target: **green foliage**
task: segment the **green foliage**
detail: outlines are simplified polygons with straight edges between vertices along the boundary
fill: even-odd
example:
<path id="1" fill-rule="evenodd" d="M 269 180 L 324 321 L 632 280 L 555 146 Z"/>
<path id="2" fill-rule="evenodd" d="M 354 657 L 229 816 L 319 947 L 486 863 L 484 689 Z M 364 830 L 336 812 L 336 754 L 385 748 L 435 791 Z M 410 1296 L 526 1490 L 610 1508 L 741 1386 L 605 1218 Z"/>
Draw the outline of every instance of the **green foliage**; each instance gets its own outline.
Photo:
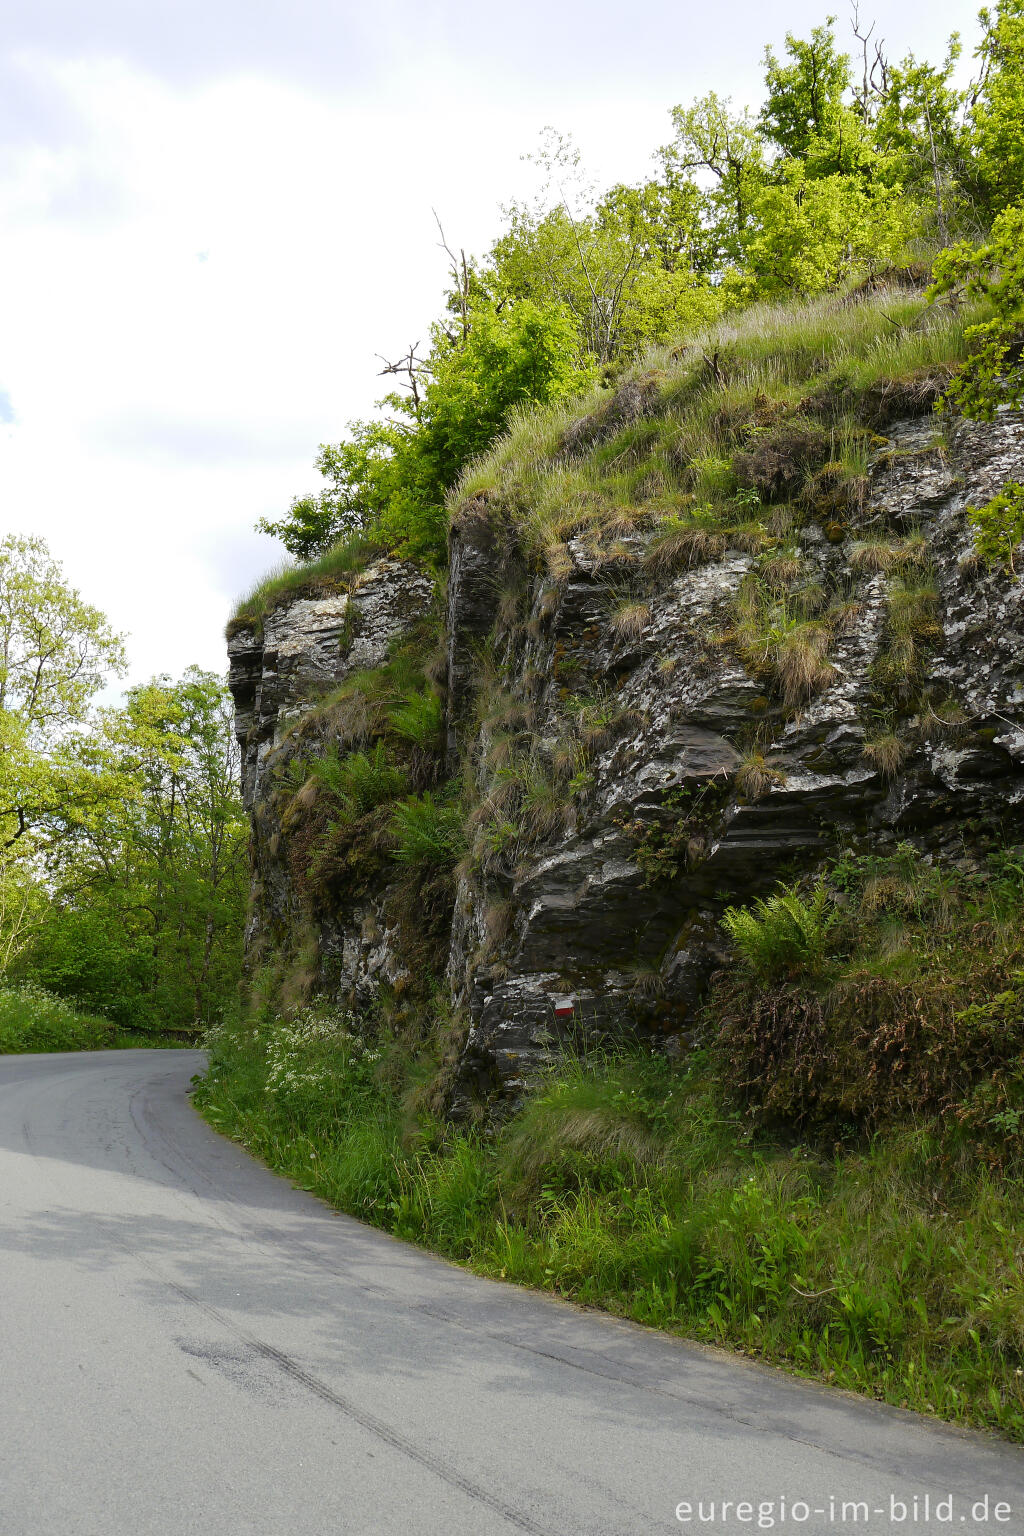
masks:
<path id="1" fill-rule="evenodd" d="M 979 15 L 985 30 L 979 53 L 982 61 L 982 81 L 973 110 L 973 146 L 977 161 L 977 175 L 990 211 L 997 214 L 1024 199 L 1024 144 L 1020 129 L 1024 114 L 1024 4 L 1019 0 L 998 0 L 994 10 L 984 9 Z"/>
<path id="2" fill-rule="evenodd" d="M 802 161 L 794 161 L 781 170 L 777 181 L 760 192 L 755 205 L 756 221 L 745 243 L 746 270 L 736 292 L 764 298 L 783 298 L 795 293 L 811 295 L 831 291 L 873 265 L 885 266 L 900 263 L 918 229 L 920 217 L 917 207 L 905 197 L 902 188 L 838 173 L 823 177 L 813 176 Z"/>
<path id="3" fill-rule="evenodd" d="M 316 466 L 328 484 L 319 495 L 297 498 L 282 520 L 259 522 L 261 530 L 279 536 L 294 556 L 314 563 L 296 573 L 295 580 L 310 580 L 332 571 L 334 544 L 345 550 L 368 545 L 440 564 L 446 552 L 447 522 L 444 507 L 446 494 L 470 459 L 488 447 L 516 409 L 563 398 L 581 389 L 591 377 L 581 358 L 576 325 L 562 305 L 541 305 L 526 296 L 513 305 L 499 307 L 479 298 L 466 308 L 458 333 L 435 325 L 429 361 L 409 357 L 406 371 L 410 394 L 391 394 L 379 403 L 391 413 L 383 420 L 349 423 L 349 437 L 336 445 L 321 445 Z M 255 606 L 252 597 L 239 604 L 239 614 L 247 614 Z"/>
<path id="4" fill-rule="evenodd" d="M 268 1014 L 218 1028 L 208 1039 L 210 1066 L 195 1101 L 214 1126 L 239 1140 L 302 1188 L 404 1239 L 421 1243 L 488 1275 L 537 1287 L 656 1326 L 724 1344 L 890 1402 L 1024 1438 L 1024 1413 L 1017 1374 L 1024 1361 L 1016 1235 L 1024 1222 L 1020 1180 L 994 1178 L 937 1122 L 925 1122 L 846 1150 L 756 1135 L 720 1093 L 713 1057 L 693 1051 L 681 1067 L 641 1054 L 565 1062 L 530 1098 L 522 1112 L 483 1134 L 437 1125 L 425 1109 L 424 1075 L 432 1069 L 387 1022 L 300 1011 L 285 1021 Z"/>
<path id="5" fill-rule="evenodd" d="M 26 892 L 33 863 L 64 818 L 85 817 L 119 798 L 125 791 L 92 728 L 92 702 L 108 674 L 124 671 L 123 641 L 110 628 L 104 616 L 70 587 L 42 539 L 8 534 L 0 542 L 0 880 L 8 919 L 13 921 L 12 896 Z"/>
<path id="6" fill-rule="evenodd" d="M 721 1048 L 720 1067 L 726 1088 L 758 1123 L 785 1126 L 804 1135 L 853 1137 L 913 1118 L 932 1117 L 946 1125 L 947 1138 L 967 1137 L 971 1156 L 993 1167 L 1009 1167 L 1024 1154 L 1024 1137 L 1012 1118 L 1024 1103 L 1024 975 L 1020 939 L 1024 902 L 1024 874 L 1019 849 L 994 850 L 985 867 L 964 873 L 903 844 L 890 853 L 846 854 L 824 876 L 834 904 L 823 963 L 787 977 L 750 970 L 719 978 L 706 1007 Z"/>
<path id="7" fill-rule="evenodd" d="M 761 131 L 791 159 L 806 158 L 817 143 L 837 140 L 845 111 L 844 99 L 851 86 L 850 57 L 837 51 L 832 17 L 825 25 L 814 28 L 808 41 L 799 40 L 791 33 L 786 34 L 786 52 L 792 62 L 783 65 L 769 47 L 765 53 L 767 98 L 760 117 Z"/>
<path id="8" fill-rule="evenodd" d="M 1019 363 L 1019 342 L 1024 320 L 1024 204 L 1001 211 L 993 225 L 990 240 L 976 249 L 964 241 L 938 254 L 934 266 L 935 279 L 929 296 L 961 292 L 986 304 L 989 314 L 968 327 L 964 337 L 970 353 L 947 394 L 967 417 L 991 422 L 999 405 L 1019 406 L 1024 400 L 1024 370 Z"/>
<path id="9" fill-rule="evenodd" d="M 768 981 L 780 976 L 818 968 L 826 955 L 829 934 L 836 920 L 826 886 L 820 881 L 805 899 L 796 886 L 781 884 L 775 894 L 755 901 L 750 907 L 728 907 L 723 915 L 723 924 L 734 945 L 741 964 L 759 981 Z"/>
<path id="10" fill-rule="evenodd" d="M 440 699 L 433 693 L 414 693 L 406 696 L 397 704 L 391 707 L 388 713 L 389 724 L 395 734 L 412 745 L 424 750 L 436 750 L 440 744 L 443 717 Z"/>
<path id="11" fill-rule="evenodd" d="M 1014 553 L 1024 537 L 1024 485 L 1010 481 L 1003 490 L 982 507 L 967 506 L 967 517 L 974 531 L 975 548 L 980 556 L 990 563 L 1007 566 L 1011 572 L 1015 572 Z"/>
<path id="12" fill-rule="evenodd" d="M 63 998 L 55 995 L 36 983 L 25 982 L 18 985 L 0 984 L 0 1054 L 57 1051 L 96 1050 L 121 1042 L 116 1038 L 114 1025 L 109 1018 L 82 1013 Z"/>
<path id="13" fill-rule="evenodd" d="M 657 818 L 625 819 L 620 823 L 633 842 L 634 856 L 643 876 L 644 886 L 652 886 L 675 879 L 681 872 L 698 866 L 707 855 L 715 826 L 719 820 L 723 801 L 729 794 L 726 780 L 710 778 L 694 786 L 682 786 L 668 791 L 663 795 Z"/>
<path id="14" fill-rule="evenodd" d="M 394 809 L 391 828 L 395 843 L 394 856 L 399 862 L 410 865 L 428 864 L 452 868 L 466 849 L 466 838 L 463 813 L 458 806 L 438 803 L 428 791 L 397 804 Z"/>
<path id="15" fill-rule="evenodd" d="M 335 812 L 344 820 L 353 821 L 402 794 L 407 786 L 407 775 L 403 767 L 390 761 L 385 743 L 378 740 L 370 752 L 360 751 L 344 754 L 332 743 L 322 755 L 308 763 L 309 776 L 327 795 Z"/>

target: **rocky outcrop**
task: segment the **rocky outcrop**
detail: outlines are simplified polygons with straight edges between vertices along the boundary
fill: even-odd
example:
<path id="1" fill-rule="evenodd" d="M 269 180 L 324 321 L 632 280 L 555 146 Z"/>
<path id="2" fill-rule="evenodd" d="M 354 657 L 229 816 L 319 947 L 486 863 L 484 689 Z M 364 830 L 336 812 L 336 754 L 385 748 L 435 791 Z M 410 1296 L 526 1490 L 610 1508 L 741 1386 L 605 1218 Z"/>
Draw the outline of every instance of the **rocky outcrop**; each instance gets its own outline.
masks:
<path id="1" fill-rule="evenodd" d="M 291 762 L 311 750 L 296 728 L 321 708 L 333 689 L 357 671 L 379 667 L 387 660 L 391 645 L 425 613 L 433 597 L 433 581 L 412 563 L 382 558 L 357 576 L 345 590 L 322 587 L 283 595 L 259 625 L 235 625 L 229 638 L 229 686 L 235 702 L 235 728 L 241 751 L 243 799 L 251 819 L 252 898 L 245 945 L 250 968 L 270 952 L 308 954 L 307 963 L 314 979 L 348 1001 L 369 1001 L 381 979 L 396 980 L 403 968 L 393 949 L 384 915 L 386 890 L 376 890 L 332 915 L 322 910 L 313 915 L 301 889 L 309 853 L 293 845 L 281 820 L 285 799 L 279 785 Z M 329 740 L 330 725 L 325 721 L 319 746 Z"/>
<path id="2" fill-rule="evenodd" d="M 960 424 L 947 444 L 928 419 L 896 423 L 872 468 L 865 502 L 839 541 L 812 522 L 795 534 L 807 579 L 847 598 L 830 650 L 831 682 L 796 711 L 779 710 L 764 679 L 742 662 L 729 638 L 737 593 L 756 563 L 752 554 L 732 548 L 711 564 L 679 574 L 652 597 L 642 630 L 625 637 L 614 621 L 614 586 L 579 541 L 570 542 L 571 573 L 559 584 L 535 581 L 525 646 L 506 636 L 506 668 L 542 684 L 532 703 L 531 732 L 550 753 L 567 731 L 566 694 L 599 696 L 613 685 L 617 738 L 591 759 L 588 786 L 571 800 L 564 831 L 501 868 L 495 860 L 461 882 L 448 972 L 451 988 L 470 1015 L 463 1079 L 517 1094 L 564 1039 L 598 1040 L 639 1028 L 661 1034 L 678 1050 L 688 1040 L 704 980 L 723 955 L 718 918 L 725 904 L 744 901 L 843 845 L 880 848 L 907 837 L 956 855 L 972 822 L 995 821 L 1024 803 L 1024 583 L 978 564 L 964 509 L 988 501 L 1008 480 L 1024 480 L 1024 419 L 1005 412 L 993 426 Z M 900 762 L 878 763 L 864 747 L 878 727 L 878 663 L 889 640 L 890 580 L 855 559 L 858 545 L 880 533 L 923 536 L 937 589 L 934 627 L 924 646 L 933 718 L 904 718 L 898 724 Z M 473 627 L 487 573 L 480 552 L 465 587 Z M 448 594 L 451 630 L 463 622 L 458 566 Z M 490 916 L 500 904 L 504 938 L 488 943 Z M 496 786 L 485 764 L 478 785 L 484 799 Z M 449 685 L 457 699 L 466 685 L 455 667 Z M 743 773 L 756 740 L 759 771 Z M 474 524 L 474 549 L 484 545 Z"/>
<path id="3" fill-rule="evenodd" d="M 507 515 L 479 497 L 453 523 L 447 591 L 447 765 L 466 776 L 472 845 L 457 885 L 445 976 L 466 1025 L 450 1107 L 457 1113 L 473 1092 L 515 1098 L 554 1051 L 643 1031 L 678 1052 L 692 1040 L 703 985 L 724 956 L 720 914 L 843 848 L 880 849 L 910 838 L 927 851 L 970 858 L 971 830 L 1024 811 L 1024 585 L 1014 573 L 978 563 L 965 510 L 1024 477 L 1024 416 L 1004 411 L 993 425 L 956 424 L 943 439 L 929 417 L 886 421 L 862 497 L 792 530 L 790 555 L 804 588 L 829 596 L 828 667 L 794 707 L 763 657 L 737 637 L 737 598 L 760 569 L 757 548 L 712 547 L 705 563 L 662 576 L 644 557 L 656 530 L 642 525 L 619 541 L 615 566 L 578 537 L 567 544 L 559 570 L 538 575 L 519 554 Z M 331 742 L 326 695 L 356 669 L 374 667 L 430 603 L 432 583 L 410 563 L 381 559 L 345 590 L 302 592 L 278 603 L 260 629 L 238 627 L 229 642 L 245 795 L 253 820 L 254 893 L 249 955 L 308 936 L 318 986 L 359 1005 L 407 978 L 410 961 L 397 937 L 393 897 L 397 872 L 311 910 L 300 894 L 303 847 L 283 822 L 277 780 L 310 732 L 296 728 L 318 710 L 321 748 Z M 887 565 L 886 541 L 914 550 L 910 566 Z M 917 603 L 910 635 L 894 618 L 897 603 Z M 515 784 L 509 763 L 528 760 L 533 779 Z M 622 622 L 622 592 L 637 596 L 629 622 Z M 593 421 L 583 438 L 599 441 L 608 423 Z M 901 692 L 899 666 L 918 674 Z M 481 682 L 486 643 L 490 683 Z"/>

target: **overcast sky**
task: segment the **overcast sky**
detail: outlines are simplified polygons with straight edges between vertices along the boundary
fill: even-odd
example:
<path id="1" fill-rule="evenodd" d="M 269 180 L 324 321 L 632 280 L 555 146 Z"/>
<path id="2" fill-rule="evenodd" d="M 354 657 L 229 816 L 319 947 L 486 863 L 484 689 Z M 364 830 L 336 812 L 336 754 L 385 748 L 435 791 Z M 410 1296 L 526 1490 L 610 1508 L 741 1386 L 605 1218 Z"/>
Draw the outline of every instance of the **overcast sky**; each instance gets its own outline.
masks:
<path id="1" fill-rule="evenodd" d="M 451 242 L 482 253 L 500 227 L 500 203 L 531 189 L 531 168 L 520 161 L 547 123 L 572 133 L 600 183 L 647 175 L 653 149 L 668 137 L 668 109 L 710 89 L 757 104 L 764 44 L 819 22 L 827 8 L 809 2 L 585 0 L 437 0 L 0 0 L 0 527 L 44 535 L 74 583 L 128 635 L 134 679 L 196 663 L 223 670 L 222 628 L 235 596 L 284 553 L 252 525 L 313 485 L 317 444 L 340 437 L 349 418 L 368 413 L 382 388 L 376 359 L 426 336 L 446 274 L 430 208 L 437 207 Z M 937 57 L 953 28 L 975 44 L 974 7 L 945 0 L 861 1 L 894 51 Z"/>

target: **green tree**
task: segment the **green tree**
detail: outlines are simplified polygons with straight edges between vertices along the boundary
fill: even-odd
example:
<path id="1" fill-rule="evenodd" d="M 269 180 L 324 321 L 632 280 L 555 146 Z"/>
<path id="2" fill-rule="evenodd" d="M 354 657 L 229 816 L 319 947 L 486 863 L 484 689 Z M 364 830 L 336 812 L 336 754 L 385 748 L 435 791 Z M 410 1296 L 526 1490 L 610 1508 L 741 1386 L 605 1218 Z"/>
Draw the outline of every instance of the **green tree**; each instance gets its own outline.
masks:
<path id="1" fill-rule="evenodd" d="M 973 129 L 978 175 L 987 209 L 993 215 L 1024 198 L 1024 0 L 1000 0 L 994 11 L 983 9 L 979 15 L 985 31 L 978 51 L 983 69 L 973 108 Z"/>
<path id="2" fill-rule="evenodd" d="M 713 264 L 717 269 L 742 262 L 743 243 L 757 197 L 768 177 L 762 134 L 748 112 L 733 113 L 729 101 L 712 92 L 687 108 L 676 106 L 671 113 L 675 134 L 673 140 L 658 150 L 667 184 L 674 186 L 693 179 L 696 172 L 711 176 L 711 189 L 704 199 L 703 216 Z"/>
<path id="3" fill-rule="evenodd" d="M 806 159 L 816 142 L 836 145 L 850 128 L 845 120 L 852 116 L 842 100 L 851 86 L 850 57 L 838 51 L 834 33 L 835 17 L 829 17 L 824 25 L 814 28 L 809 40 L 801 40 L 787 32 L 785 51 L 790 63 L 781 63 L 770 47 L 765 49 L 765 75 L 767 98 L 760 114 L 759 125 L 764 137 L 779 147 L 786 158 Z"/>
<path id="4" fill-rule="evenodd" d="M 103 792 L 103 785 L 90 781 L 89 764 L 83 760 L 81 729 L 88 717 L 90 705 L 108 673 L 124 670 L 123 643 L 98 610 L 84 603 L 40 538 L 10 534 L 0 540 L 0 847 L 9 849 L 62 804 L 81 797 L 90 802 Z"/>
<path id="5" fill-rule="evenodd" d="M 432 353 L 422 364 L 410 356 L 407 372 L 411 387 L 407 394 L 392 393 L 379 403 L 390 415 L 379 421 L 349 423 L 349 436 L 339 444 L 321 446 L 316 464 L 328 485 L 317 497 L 298 499 L 284 519 L 259 526 L 281 537 L 290 551 L 303 559 L 319 553 L 341 538 L 359 532 L 378 545 L 416 558 L 443 561 L 447 534 L 446 495 L 469 460 L 489 446 L 518 406 L 547 402 L 577 391 L 589 380 L 573 318 L 563 307 L 526 298 L 514 303 L 494 303 L 474 295 L 466 310 L 465 325 L 452 332 L 441 323 L 434 328 Z"/>
<path id="6" fill-rule="evenodd" d="M 237 785 L 237 759 L 230 700 L 220 679 L 192 667 L 178 683 L 163 676 L 129 690 L 124 706 L 101 712 L 102 750 L 115 765 L 125 792 L 120 800 L 67 817 L 46 850 L 46 870 L 51 899 L 46 916 L 19 964 L 24 973 L 123 1024 L 157 1029 L 209 1022 L 218 1014 L 239 975 L 246 888 L 246 828 Z"/>

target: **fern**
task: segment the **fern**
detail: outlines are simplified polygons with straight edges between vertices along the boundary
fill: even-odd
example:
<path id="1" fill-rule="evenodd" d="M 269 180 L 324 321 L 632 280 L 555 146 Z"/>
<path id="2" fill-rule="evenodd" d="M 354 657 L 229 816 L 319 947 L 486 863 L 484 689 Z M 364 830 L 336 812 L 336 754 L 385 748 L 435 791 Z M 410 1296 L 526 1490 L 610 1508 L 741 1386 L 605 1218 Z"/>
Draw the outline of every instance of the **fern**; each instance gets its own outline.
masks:
<path id="1" fill-rule="evenodd" d="M 440 804 L 427 792 L 419 796 L 413 796 L 395 806 L 391 826 L 395 842 L 394 857 L 400 862 L 411 865 L 428 864 L 450 867 L 454 865 L 465 850 L 466 842 L 462 814 L 458 807 Z"/>
<path id="2" fill-rule="evenodd" d="M 336 747 L 331 747 L 319 758 L 310 764 L 310 775 L 336 803 L 342 820 L 355 820 L 384 803 L 399 796 L 407 787 L 407 778 L 403 768 L 389 762 L 384 744 L 378 741 L 371 754 L 361 751 L 341 756 Z"/>
<path id="3" fill-rule="evenodd" d="M 826 952 L 828 936 L 837 919 L 837 914 L 830 904 L 826 887 L 820 880 L 805 900 L 794 886 L 780 885 L 776 893 L 745 908 L 728 908 L 723 916 L 723 924 L 732 939 L 741 965 L 759 980 L 766 981 L 804 969 L 813 969 L 820 964 Z"/>
<path id="4" fill-rule="evenodd" d="M 406 696 L 389 711 L 390 724 L 396 735 L 422 749 L 429 749 L 439 747 L 442 719 L 440 701 L 434 694 L 413 694 Z"/>

